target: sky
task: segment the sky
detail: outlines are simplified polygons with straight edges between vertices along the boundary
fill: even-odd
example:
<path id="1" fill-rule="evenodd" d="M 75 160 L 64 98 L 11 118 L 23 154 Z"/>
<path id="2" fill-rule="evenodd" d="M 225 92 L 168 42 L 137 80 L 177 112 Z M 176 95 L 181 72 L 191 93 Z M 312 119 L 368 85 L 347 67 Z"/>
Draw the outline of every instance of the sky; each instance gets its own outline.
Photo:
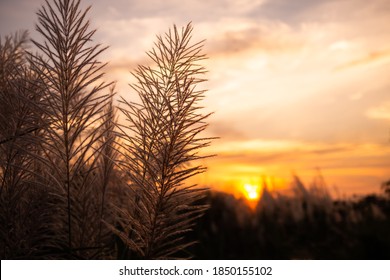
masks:
<path id="1" fill-rule="evenodd" d="M 109 63 L 106 69 L 106 80 L 116 80 L 119 94 L 127 98 L 135 95 L 128 85 L 132 80 L 130 72 L 139 64 L 150 64 L 145 52 L 152 48 L 157 34 L 165 32 L 174 24 L 181 27 L 191 21 L 194 27 L 193 43 L 205 39 L 204 51 L 209 58 L 204 64 L 208 71 L 205 87 L 209 90 L 203 104 L 212 114 L 206 135 L 219 137 L 206 152 L 219 155 L 201 162 L 209 167 L 208 172 L 197 177 L 198 183 L 237 193 L 247 184 L 259 185 L 263 180 L 276 187 L 287 186 L 294 173 L 307 182 L 320 173 L 335 196 L 379 192 L 381 183 L 390 178 L 390 0 L 367 0 L 210 0 L 206 1 L 186 0 L 121 0 L 99 1 L 83 0 L 83 6 L 93 5 L 89 15 L 92 27 L 98 29 L 94 40 L 110 48 L 99 58 Z M 4 36 L 21 29 L 28 29 L 32 38 L 42 39 L 33 29 L 37 19 L 35 14 L 44 1 L 32 0 L 0 0 L 0 35 Z"/>

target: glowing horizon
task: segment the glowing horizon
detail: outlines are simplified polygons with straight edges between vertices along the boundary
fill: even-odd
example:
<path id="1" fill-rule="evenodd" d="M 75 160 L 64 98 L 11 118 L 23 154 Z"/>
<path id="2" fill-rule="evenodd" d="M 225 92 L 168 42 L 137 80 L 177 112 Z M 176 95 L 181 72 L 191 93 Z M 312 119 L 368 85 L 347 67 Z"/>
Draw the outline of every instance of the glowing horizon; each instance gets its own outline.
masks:
<path id="1" fill-rule="evenodd" d="M 97 29 L 95 41 L 111 47 L 100 58 L 108 62 L 106 80 L 117 80 L 117 88 L 120 95 L 135 95 L 127 84 L 133 81 L 130 72 L 139 64 L 148 63 L 146 52 L 152 47 L 156 35 L 165 32 L 174 23 L 180 27 L 192 20 L 194 27 L 194 42 L 206 39 L 204 51 L 209 58 L 204 64 L 208 70 L 206 87 L 209 91 L 203 104 L 207 112 L 213 111 L 207 136 L 220 137 L 206 151 L 219 156 L 205 160 L 200 163 L 209 167 L 208 172 L 195 179 L 196 183 L 235 193 L 246 184 L 258 185 L 262 178 L 273 180 L 276 186 L 287 186 L 294 172 L 308 184 L 320 169 L 330 189 L 335 185 L 341 194 L 378 192 L 381 183 L 390 178 L 390 143 L 389 139 L 390 119 L 390 24 L 390 4 L 387 0 L 369 1 L 357 0 L 335 1 L 230 0 L 201 2 L 190 0 L 185 5 L 177 0 L 161 1 L 133 0 L 130 4 L 125 0 L 101 1 L 84 0 L 82 6 L 93 5 L 89 16 L 92 26 Z M 21 29 L 29 29 L 32 37 L 38 36 L 33 29 L 36 18 L 35 13 L 44 1 L 6 0 L 0 4 L 0 35 L 4 36 Z"/>

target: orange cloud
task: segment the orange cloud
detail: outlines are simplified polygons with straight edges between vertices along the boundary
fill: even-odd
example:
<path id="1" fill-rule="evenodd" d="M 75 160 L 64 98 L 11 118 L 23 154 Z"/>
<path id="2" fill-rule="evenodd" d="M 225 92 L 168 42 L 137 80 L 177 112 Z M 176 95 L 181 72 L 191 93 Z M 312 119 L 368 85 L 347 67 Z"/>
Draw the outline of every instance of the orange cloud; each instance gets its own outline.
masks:
<path id="1" fill-rule="evenodd" d="M 364 66 L 379 65 L 383 64 L 388 63 L 390 62 L 390 50 L 384 50 L 380 51 L 372 52 L 365 56 L 360 58 L 343 64 L 336 67 L 336 70 L 345 70 L 351 68 L 359 67 Z"/>
<path id="2" fill-rule="evenodd" d="M 366 114 L 369 118 L 376 119 L 390 120 L 390 102 L 387 102 L 383 104 L 382 105 L 371 108 L 366 112 Z"/>
<path id="3" fill-rule="evenodd" d="M 280 23 L 265 22 L 258 23 L 249 21 L 242 26 L 235 26 L 233 22 L 227 21 L 225 27 L 220 29 L 219 34 L 208 41 L 208 48 L 212 55 L 224 55 L 222 56 L 233 55 L 249 51 L 263 52 L 270 54 L 274 54 L 286 52 L 296 51 L 303 47 L 303 42 L 287 25 Z"/>
<path id="4" fill-rule="evenodd" d="M 390 155 L 390 145 L 354 144 L 345 143 L 335 145 L 322 143 L 306 143 L 278 141 L 251 141 L 247 142 L 232 142 L 213 146 L 213 151 L 219 156 L 207 160 L 205 164 L 209 166 L 209 172 L 198 182 L 222 189 L 227 189 L 234 193 L 236 191 L 234 186 L 241 187 L 243 183 L 260 183 L 262 177 L 276 178 L 280 185 L 286 185 L 291 179 L 293 171 L 305 181 L 309 182 L 318 173 L 317 168 L 321 169 L 329 185 L 339 187 L 341 192 L 350 195 L 354 193 L 371 192 L 377 192 L 381 183 L 388 179 L 388 166 L 390 166 L 390 156 L 384 158 L 384 154 Z"/>

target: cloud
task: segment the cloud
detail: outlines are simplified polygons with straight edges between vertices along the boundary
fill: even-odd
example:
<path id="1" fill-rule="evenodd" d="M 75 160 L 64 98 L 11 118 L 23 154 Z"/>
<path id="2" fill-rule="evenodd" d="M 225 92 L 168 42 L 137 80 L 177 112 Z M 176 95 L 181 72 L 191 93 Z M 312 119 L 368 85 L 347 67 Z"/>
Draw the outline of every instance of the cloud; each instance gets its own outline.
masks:
<path id="1" fill-rule="evenodd" d="M 383 104 L 375 107 L 373 107 L 367 110 L 366 115 L 369 118 L 373 119 L 388 120 L 386 121 L 390 120 L 390 102 L 387 102 Z"/>
<path id="2" fill-rule="evenodd" d="M 127 57 L 123 57 L 123 59 L 121 60 L 116 60 L 113 62 L 108 63 L 106 67 L 105 66 L 105 71 L 110 73 L 117 72 L 122 72 L 120 73 L 126 72 L 128 73 L 134 71 L 138 66 L 139 65 L 148 66 L 152 64 L 152 61 L 147 59 L 142 59 L 132 60 Z"/>
<path id="3" fill-rule="evenodd" d="M 25 0 L 2 0 L 0 3 L 0 35 L 4 36 L 20 30 L 26 30 L 30 31 L 30 34 L 36 34 L 34 31 L 34 25 L 37 21 L 36 13 L 38 9 L 43 2 L 39 0 L 33 0 L 29 1 Z"/>
<path id="4" fill-rule="evenodd" d="M 383 51 L 378 51 L 372 52 L 362 57 L 357 59 L 343 64 L 336 67 L 336 70 L 345 70 L 351 68 L 361 67 L 368 66 L 381 66 L 379 65 L 390 63 L 390 50 L 381 50 Z"/>
<path id="5" fill-rule="evenodd" d="M 276 0 L 269 0 L 252 12 L 252 17 L 259 17 L 259 16 L 275 20 L 281 20 L 285 22 L 289 22 L 291 24 L 298 20 L 305 14 L 314 7 L 320 6 L 324 2 L 320 0 L 296 0 L 292 1 Z"/>
<path id="6" fill-rule="evenodd" d="M 336 144 L 312 142 L 304 142 L 280 139 L 250 139 L 252 140 L 230 141 L 226 141 L 211 149 L 215 152 L 224 155 L 234 155 L 238 154 L 250 156 L 251 155 L 274 155 L 295 153 L 318 155 L 323 155 L 344 152 L 353 150 L 360 145 L 349 143 L 342 143 Z M 369 149 L 369 145 L 365 144 L 363 146 Z"/>
<path id="7" fill-rule="evenodd" d="M 390 2 L 386 0 L 367 1 L 363 0 L 293 0 L 228 0 L 190 1 L 169 0 L 165 1 L 123 0 L 102 1 L 82 0 L 83 6 L 93 5 L 89 15 L 92 27 L 97 28 L 95 42 L 111 46 L 101 57 L 101 61 L 109 61 L 106 71 L 109 79 L 118 80 L 118 90 L 121 95 L 132 92 L 127 84 L 131 81 L 130 71 L 138 64 L 150 64 L 145 52 L 153 47 L 155 35 L 165 32 L 175 23 L 180 27 L 192 20 L 194 25 L 194 42 L 206 39 L 205 51 L 211 59 L 204 63 L 209 72 L 207 86 L 210 90 L 203 104 L 207 110 L 216 112 L 210 119 L 211 123 L 208 135 L 222 137 L 211 147 L 223 155 L 215 160 L 221 173 L 229 169 L 242 175 L 245 169 L 253 175 L 264 171 L 276 176 L 278 172 L 289 172 L 293 167 L 305 169 L 317 166 L 337 170 L 329 175 L 341 182 L 341 173 L 349 175 L 358 171 L 370 172 L 374 178 L 385 177 L 382 166 L 388 162 L 383 151 L 369 149 L 361 143 L 379 143 L 386 141 L 390 111 L 388 100 L 390 62 Z M 35 13 L 43 2 L 39 0 L 5 0 L 0 2 L 0 31 L 2 35 L 23 28 L 33 28 L 33 23 L 37 21 Z M 362 181 L 374 183 L 370 180 L 359 177 Z M 359 163 L 365 166 L 359 170 Z"/>
<path id="8" fill-rule="evenodd" d="M 220 153 L 218 157 L 209 159 L 207 164 L 212 172 L 208 176 L 215 178 L 217 183 L 225 185 L 231 182 L 239 182 L 243 180 L 257 180 L 263 176 L 279 178 L 288 181 L 291 177 L 292 172 L 296 173 L 302 179 L 308 183 L 317 173 L 319 168 L 329 185 L 335 185 L 339 187 L 341 192 L 350 194 L 358 192 L 377 191 L 380 184 L 386 179 L 388 167 L 390 164 L 390 158 L 382 155 L 390 153 L 390 145 L 342 143 L 336 145 L 326 143 L 294 142 L 291 146 L 287 145 L 282 149 L 265 149 L 269 144 L 278 142 L 288 144 L 284 141 L 265 141 L 264 148 L 255 149 L 251 152 L 245 151 L 247 144 L 252 145 L 251 141 L 240 148 L 237 146 L 229 152 L 226 148 L 226 153 Z M 228 173 L 227 177 L 222 175 Z M 258 140 L 260 144 L 263 140 Z"/>
<path id="9" fill-rule="evenodd" d="M 277 54 L 283 52 L 297 51 L 303 46 L 303 42 L 300 37 L 296 35 L 290 27 L 280 22 L 270 22 L 264 21 L 260 22 L 230 19 L 225 19 L 215 24 L 214 29 L 215 35 L 209 37 L 211 38 L 207 40 L 208 48 L 212 55 L 221 55 L 226 56 L 251 51 L 262 52 L 270 54 Z"/>
<path id="10" fill-rule="evenodd" d="M 143 18 L 167 18 L 174 19 L 177 24 L 185 22 L 192 21 L 198 22 L 203 21 L 213 21 L 214 19 L 226 16 L 244 16 L 249 12 L 261 5 L 265 1 L 261 0 L 212 0 L 206 1 L 188 0 L 184 2 L 180 0 L 168 0 L 164 1 L 156 0 L 150 0 L 146 1 L 142 0 L 133 0 L 130 2 L 126 0 L 113 0 L 108 3 L 106 2 L 98 2 L 94 3 L 94 8 L 102 15 L 106 14 L 106 17 L 110 17 L 114 14 L 116 19 Z M 112 14 L 107 16 L 107 9 Z"/>
<path id="11" fill-rule="evenodd" d="M 239 126 L 235 124 L 228 120 L 227 121 L 219 120 L 215 120 L 212 115 L 210 119 L 211 123 L 209 127 L 208 126 L 207 134 L 211 136 L 216 136 L 223 137 L 223 141 L 234 141 L 248 139 L 248 137 L 244 131 L 240 130 Z"/>
<path id="12" fill-rule="evenodd" d="M 257 9 L 252 12 L 252 17 L 264 17 L 270 19 L 280 20 L 295 26 L 307 22 L 338 22 L 356 20 L 362 21 L 372 17 L 389 13 L 390 3 L 386 0 L 369 1 L 361 0 L 346 0 L 342 1 L 336 0 L 330 0 L 326 1 L 320 0 L 296 0 L 292 1 L 276 0 L 269 0 Z"/>

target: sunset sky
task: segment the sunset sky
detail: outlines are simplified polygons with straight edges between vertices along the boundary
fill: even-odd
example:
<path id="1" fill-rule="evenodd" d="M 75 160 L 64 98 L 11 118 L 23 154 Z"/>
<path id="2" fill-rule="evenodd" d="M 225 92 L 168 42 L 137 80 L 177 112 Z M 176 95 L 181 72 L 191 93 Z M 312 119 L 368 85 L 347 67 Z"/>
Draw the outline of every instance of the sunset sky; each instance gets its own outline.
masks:
<path id="1" fill-rule="evenodd" d="M 83 0 L 83 6 L 93 5 L 89 15 L 93 27 L 98 29 L 95 38 L 97 42 L 111 47 L 100 58 L 108 62 L 106 80 L 116 80 L 119 94 L 124 96 L 135 95 L 127 84 L 132 81 L 130 73 L 138 64 L 148 64 L 149 60 L 145 54 L 153 45 L 156 34 L 161 34 L 174 24 L 182 26 L 192 21 L 194 28 L 194 42 L 206 39 L 204 50 L 209 59 L 204 63 L 208 70 L 206 87 L 210 89 L 204 102 L 206 110 L 216 112 L 210 119 L 210 124 L 207 135 L 220 137 L 208 150 L 219 155 L 202 163 L 209 166 L 209 171 L 198 178 L 199 183 L 225 189 L 251 184 L 256 185 L 264 178 L 278 185 L 286 185 L 294 172 L 307 182 L 320 170 L 330 188 L 336 185 L 338 195 L 357 193 L 378 192 L 381 183 L 390 178 L 390 0 L 367 1 L 363 0 L 225 0 L 191 1 L 175 0 L 160 1 L 154 0 L 121 0 L 99 1 Z M 32 37 L 42 40 L 33 27 L 37 20 L 35 14 L 44 0 L 0 0 L 0 35 L 3 36 L 22 29 L 28 29 Z"/>

